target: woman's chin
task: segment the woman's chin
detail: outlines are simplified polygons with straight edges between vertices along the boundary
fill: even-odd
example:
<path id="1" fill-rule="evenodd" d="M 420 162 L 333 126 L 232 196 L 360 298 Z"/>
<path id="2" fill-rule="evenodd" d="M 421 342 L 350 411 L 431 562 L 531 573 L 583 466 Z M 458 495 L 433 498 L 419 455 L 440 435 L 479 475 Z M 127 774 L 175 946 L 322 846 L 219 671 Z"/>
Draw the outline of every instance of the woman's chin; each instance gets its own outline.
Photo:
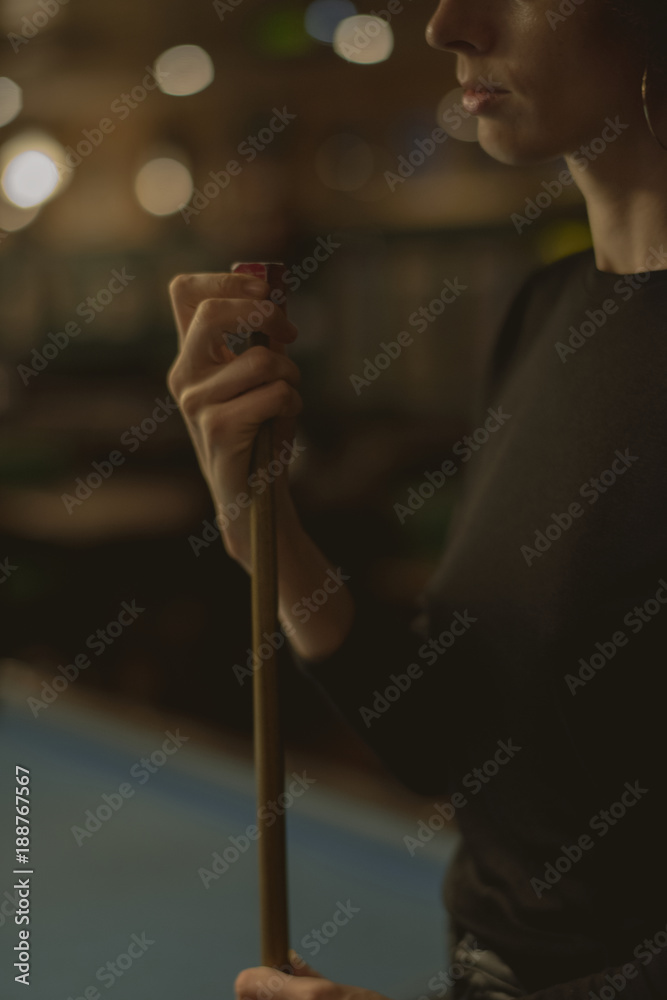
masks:
<path id="1" fill-rule="evenodd" d="M 478 142 L 482 149 L 491 157 L 501 163 L 511 166 L 521 166 L 539 163 L 545 163 L 558 158 L 561 154 L 555 150 L 552 143 L 539 143 L 534 136 L 529 138 L 521 139 L 511 129 L 499 122 L 480 119 L 478 131 Z"/>

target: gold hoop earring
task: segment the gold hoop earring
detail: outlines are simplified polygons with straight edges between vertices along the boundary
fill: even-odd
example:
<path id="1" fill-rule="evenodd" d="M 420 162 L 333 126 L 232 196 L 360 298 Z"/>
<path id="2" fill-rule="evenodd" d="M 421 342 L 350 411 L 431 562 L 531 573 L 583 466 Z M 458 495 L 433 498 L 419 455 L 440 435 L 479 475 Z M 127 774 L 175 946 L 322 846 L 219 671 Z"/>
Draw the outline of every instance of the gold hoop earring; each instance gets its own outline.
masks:
<path id="1" fill-rule="evenodd" d="M 667 151 L 667 146 L 663 143 L 654 130 L 649 114 L 647 93 L 648 89 L 648 63 L 647 63 L 642 80 L 642 97 L 643 109 L 650 133 L 663 150 Z"/>

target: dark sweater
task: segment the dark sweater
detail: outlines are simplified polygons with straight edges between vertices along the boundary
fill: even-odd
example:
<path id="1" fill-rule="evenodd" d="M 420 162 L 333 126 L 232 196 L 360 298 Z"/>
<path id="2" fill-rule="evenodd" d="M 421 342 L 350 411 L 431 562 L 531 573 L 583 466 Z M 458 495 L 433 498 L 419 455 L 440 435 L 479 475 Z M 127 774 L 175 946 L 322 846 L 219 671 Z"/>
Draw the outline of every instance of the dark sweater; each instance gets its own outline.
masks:
<path id="1" fill-rule="evenodd" d="M 521 287 L 506 314 L 489 358 L 476 427 L 486 427 L 488 438 L 467 462 L 465 453 L 442 455 L 466 475 L 438 569 L 416 601 L 412 627 L 402 625 L 362 595 L 350 633 L 333 656 L 315 662 L 291 655 L 394 774 L 409 788 L 433 796 L 433 827 L 443 812 L 456 818 L 463 841 L 445 882 L 444 901 L 457 926 L 474 934 L 508 963 L 532 1000 L 588 1000 L 621 992 L 625 1000 L 667 998 L 667 885 L 664 673 L 667 630 L 667 477 L 665 462 L 667 419 L 667 269 L 636 277 L 598 271 L 591 249 L 534 271 Z M 415 823 L 405 849 L 418 854 L 420 844 Z M 442 634 L 438 652 L 428 645 Z"/>

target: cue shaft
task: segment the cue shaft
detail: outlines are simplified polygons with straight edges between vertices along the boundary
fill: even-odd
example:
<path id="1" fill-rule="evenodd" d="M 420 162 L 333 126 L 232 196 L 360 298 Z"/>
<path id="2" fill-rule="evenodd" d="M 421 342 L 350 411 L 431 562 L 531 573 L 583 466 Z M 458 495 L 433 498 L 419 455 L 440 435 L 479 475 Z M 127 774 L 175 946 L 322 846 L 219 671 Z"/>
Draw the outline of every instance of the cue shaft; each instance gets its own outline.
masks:
<path id="1" fill-rule="evenodd" d="M 262 491 L 254 486 L 251 492 L 250 518 L 254 749 L 256 780 L 261 949 L 262 965 L 282 967 L 288 964 L 288 919 L 285 811 L 279 804 L 284 788 L 284 752 L 280 713 L 280 695 L 276 650 L 266 637 L 276 630 L 278 599 L 275 492 L 269 464 L 273 459 L 273 420 L 267 420 L 260 425 L 253 447 L 250 464 L 251 474 L 266 470 Z M 231 271 L 258 275 L 268 281 L 272 289 L 282 287 L 281 279 L 286 267 L 281 264 L 234 264 Z M 259 343 L 269 347 L 269 338 L 261 332 L 252 332 L 248 347 Z"/>

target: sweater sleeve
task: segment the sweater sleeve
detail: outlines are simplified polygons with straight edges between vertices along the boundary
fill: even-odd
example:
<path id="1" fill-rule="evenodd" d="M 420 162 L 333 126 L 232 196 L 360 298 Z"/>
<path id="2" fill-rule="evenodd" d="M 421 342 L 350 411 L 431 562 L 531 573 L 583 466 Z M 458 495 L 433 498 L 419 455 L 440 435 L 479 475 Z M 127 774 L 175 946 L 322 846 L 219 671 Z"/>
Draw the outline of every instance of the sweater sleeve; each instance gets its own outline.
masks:
<path id="1" fill-rule="evenodd" d="M 352 727 L 382 762 L 406 787 L 420 794 L 446 793 L 445 761 L 443 751 L 443 733 L 446 723 L 446 713 L 440 697 L 434 690 L 436 674 L 425 658 L 428 623 L 423 592 L 413 603 L 413 616 L 409 624 L 397 619 L 386 606 L 365 593 L 354 595 L 355 612 L 351 627 L 341 645 L 329 657 L 313 660 L 301 657 L 290 644 L 290 653 L 298 669 L 308 677 L 331 704 L 339 717 Z M 432 663 L 432 654 L 428 654 L 428 662 Z"/>
<path id="2" fill-rule="evenodd" d="M 448 709 L 443 689 L 446 673 L 428 645 L 431 624 L 428 609 L 435 594 L 426 586 L 413 603 L 413 617 L 408 625 L 395 619 L 390 610 L 366 594 L 355 596 L 355 615 L 351 629 L 341 645 L 332 655 L 320 660 L 309 660 L 298 655 L 290 644 L 289 649 L 296 666 L 312 681 L 342 719 L 354 729 L 390 771 L 409 789 L 424 795 L 449 794 L 445 747 Z M 490 397 L 516 348 L 526 310 L 536 281 L 544 269 L 540 268 L 528 275 L 516 292 L 506 310 L 486 361 L 484 376 L 477 388 L 478 404 Z"/>
<path id="3" fill-rule="evenodd" d="M 635 957 L 622 965 L 606 968 L 600 972 L 572 981 L 544 989 L 525 996 L 523 1000 L 589 1000 L 595 998 L 623 996 L 623 1000 L 663 1000 L 667 993 L 667 951 L 662 949 L 653 941 L 646 940 L 635 948 Z"/>

